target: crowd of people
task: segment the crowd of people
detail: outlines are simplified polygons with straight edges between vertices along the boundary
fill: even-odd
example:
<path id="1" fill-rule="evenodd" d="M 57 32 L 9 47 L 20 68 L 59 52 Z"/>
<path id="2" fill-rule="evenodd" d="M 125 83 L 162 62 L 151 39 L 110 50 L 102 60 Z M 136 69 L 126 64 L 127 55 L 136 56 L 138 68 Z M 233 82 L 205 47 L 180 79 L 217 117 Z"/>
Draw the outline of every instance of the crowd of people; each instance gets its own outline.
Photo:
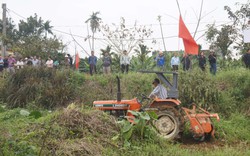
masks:
<path id="1" fill-rule="evenodd" d="M 41 59 L 41 57 L 32 56 L 24 58 L 20 58 L 16 59 L 14 55 L 10 55 L 3 58 L 0 54 L 0 72 L 5 70 L 9 73 L 14 73 L 15 71 L 25 67 L 26 66 L 32 66 L 36 67 L 40 66 L 44 66 L 48 68 L 58 68 L 59 64 L 59 60 L 48 57 L 46 61 Z M 210 66 L 210 72 L 215 75 L 217 71 L 217 57 L 214 52 L 210 52 L 208 57 L 205 56 L 204 52 L 202 52 L 197 56 L 199 68 L 203 71 L 205 71 L 207 64 L 207 58 Z M 191 63 L 190 56 L 184 53 L 181 61 L 176 51 L 170 61 L 170 65 L 173 71 L 178 71 L 181 63 L 184 71 L 188 71 L 191 67 Z M 124 50 L 120 57 L 120 65 L 122 73 L 128 73 L 131 59 L 126 50 Z M 104 74 L 110 74 L 111 72 L 112 59 L 110 55 L 106 51 L 102 59 L 102 66 Z M 97 72 L 96 66 L 97 64 L 97 58 L 95 55 L 94 51 L 92 51 L 88 59 L 89 68 L 90 76 Z M 154 60 L 158 69 L 165 70 L 166 62 L 166 58 L 161 50 L 156 56 Z M 243 55 L 243 61 L 246 67 L 250 69 L 250 49 L 248 49 L 247 53 Z M 65 56 L 66 60 L 65 59 L 66 64 L 72 67 L 73 63 L 73 58 L 68 54 Z"/>
<path id="2" fill-rule="evenodd" d="M 4 71 L 6 71 L 11 74 L 15 73 L 15 71 L 23 68 L 26 66 L 40 67 L 43 66 L 49 68 L 57 68 L 59 65 L 59 60 L 55 58 L 56 59 L 52 59 L 51 57 L 46 58 L 48 59 L 46 60 L 41 59 L 41 57 L 34 56 L 30 56 L 23 59 L 24 58 L 15 58 L 15 56 L 13 55 L 9 55 L 3 58 L 0 54 L 0 74 Z M 73 61 L 72 57 L 68 54 L 67 55 L 68 66 L 72 66 L 73 62 Z"/>
<path id="3" fill-rule="evenodd" d="M 204 53 L 205 52 L 201 52 L 197 57 L 199 67 L 203 72 L 206 69 L 208 62 L 210 67 L 210 72 L 214 75 L 216 75 L 217 69 L 217 57 L 213 51 L 211 51 L 207 58 Z M 191 60 L 189 55 L 185 53 L 184 53 L 182 58 L 180 61 L 180 57 L 179 57 L 177 52 L 176 51 L 170 61 L 170 64 L 172 71 L 179 71 L 179 67 L 182 63 L 183 69 L 184 71 L 188 71 L 191 67 Z M 125 49 L 120 57 L 120 62 L 121 72 L 124 73 L 128 73 L 131 59 L 130 58 L 127 51 Z M 158 69 L 164 71 L 166 66 L 166 57 L 165 57 L 163 52 L 161 51 L 155 56 L 154 60 Z M 111 69 L 110 67 L 112 63 L 112 60 L 108 53 L 105 53 L 104 57 L 102 58 L 103 64 L 103 74 L 107 74 L 111 73 Z M 92 50 L 91 55 L 88 59 L 88 61 L 90 68 L 90 74 L 93 75 L 93 73 L 97 73 L 96 72 L 97 57 L 95 56 L 93 51 Z M 243 61 L 248 69 L 249 67 L 250 69 L 250 48 L 247 53 L 243 56 Z"/>
<path id="4" fill-rule="evenodd" d="M 129 69 L 129 67 L 131 59 L 128 55 L 127 51 L 125 49 L 120 57 L 121 72 L 124 73 L 128 73 Z M 111 72 L 112 59 L 108 52 L 105 52 L 103 57 L 102 59 L 103 73 L 106 74 L 110 74 Z M 97 58 L 94 53 L 94 51 L 91 51 L 91 56 L 89 56 L 88 60 L 90 75 L 94 75 L 92 74 L 97 73 L 96 68 L 97 62 Z"/>
<path id="5" fill-rule="evenodd" d="M 172 71 L 178 71 L 180 65 L 182 62 L 183 69 L 184 71 L 188 71 L 189 70 L 191 66 L 191 62 L 190 57 L 188 54 L 184 53 L 182 58 L 181 61 L 177 53 L 175 52 L 173 57 L 171 58 L 170 65 L 172 69 Z M 217 58 L 214 52 L 210 52 L 209 57 L 208 55 L 208 60 L 210 64 L 210 72 L 215 75 L 217 70 L 216 62 Z M 203 71 L 205 71 L 206 67 L 207 58 L 206 57 L 203 51 L 202 53 L 201 51 L 200 55 L 197 56 L 198 60 L 199 68 Z M 165 66 L 165 58 L 162 52 L 159 52 L 155 59 L 157 66 L 159 69 L 163 69 Z"/>

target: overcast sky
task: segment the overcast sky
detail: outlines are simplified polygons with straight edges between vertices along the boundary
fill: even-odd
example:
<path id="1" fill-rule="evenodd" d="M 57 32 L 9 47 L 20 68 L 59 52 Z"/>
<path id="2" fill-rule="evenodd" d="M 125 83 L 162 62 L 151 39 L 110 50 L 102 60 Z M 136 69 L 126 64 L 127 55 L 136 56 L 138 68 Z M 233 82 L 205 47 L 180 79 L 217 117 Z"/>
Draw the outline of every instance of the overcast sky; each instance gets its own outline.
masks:
<path id="1" fill-rule="evenodd" d="M 179 14 L 176 2 L 176 0 L 96 0 L 21 0 L 2 0 L 1 2 L 7 4 L 8 11 L 7 16 L 12 18 L 15 22 L 17 24 L 19 20 L 23 19 L 35 14 L 35 13 L 44 20 L 49 20 L 54 29 L 69 33 L 70 31 L 74 34 L 82 36 L 87 36 L 85 20 L 88 19 L 92 12 L 100 11 L 101 14 L 99 15 L 104 23 L 109 24 L 115 23 L 118 24 L 120 20 L 120 17 L 125 17 L 127 26 L 133 24 L 136 20 L 139 25 L 147 25 L 154 31 L 152 38 L 161 38 L 159 24 L 156 16 L 161 15 L 166 46 L 167 50 L 176 50 L 183 49 L 182 41 L 181 41 L 176 37 L 169 37 L 178 35 L 178 20 Z M 198 31 L 200 32 L 195 37 L 198 43 L 202 45 L 203 49 L 209 48 L 205 41 L 204 37 L 200 37 L 204 34 L 207 24 L 212 24 L 214 21 L 217 26 L 228 22 L 227 14 L 224 10 L 224 6 L 227 5 L 233 8 L 236 2 L 247 3 L 247 0 L 204 0 L 202 16 L 205 16 L 202 20 Z M 179 0 L 179 2 L 183 18 L 190 32 L 194 32 L 200 7 L 201 0 Z M 75 49 L 75 45 L 70 36 L 59 32 L 54 32 L 66 43 L 70 43 L 68 47 L 68 53 L 74 54 Z M 157 40 L 157 44 L 153 45 L 149 43 L 148 44 L 153 50 L 163 50 L 163 45 L 161 40 Z M 88 44 L 81 38 L 76 37 L 77 41 L 88 51 L 90 51 Z M 100 48 L 105 48 L 102 42 L 96 40 L 96 52 L 98 53 Z M 84 57 L 87 55 L 83 53 L 81 48 L 77 45 L 76 49 L 81 52 L 80 56 Z"/>

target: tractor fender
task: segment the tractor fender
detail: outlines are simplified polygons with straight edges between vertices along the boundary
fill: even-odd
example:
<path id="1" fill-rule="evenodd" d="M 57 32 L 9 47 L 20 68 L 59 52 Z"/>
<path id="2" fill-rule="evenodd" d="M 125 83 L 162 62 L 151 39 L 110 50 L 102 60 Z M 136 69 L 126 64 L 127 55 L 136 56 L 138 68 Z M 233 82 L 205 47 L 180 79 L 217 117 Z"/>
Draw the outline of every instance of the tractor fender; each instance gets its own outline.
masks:
<path id="1" fill-rule="evenodd" d="M 153 99 L 155 100 L 151 103 L 150 108 L 162 108 L 166 107 L 166 108 L 179 106 L 181 102 L 177 99 Z"/>

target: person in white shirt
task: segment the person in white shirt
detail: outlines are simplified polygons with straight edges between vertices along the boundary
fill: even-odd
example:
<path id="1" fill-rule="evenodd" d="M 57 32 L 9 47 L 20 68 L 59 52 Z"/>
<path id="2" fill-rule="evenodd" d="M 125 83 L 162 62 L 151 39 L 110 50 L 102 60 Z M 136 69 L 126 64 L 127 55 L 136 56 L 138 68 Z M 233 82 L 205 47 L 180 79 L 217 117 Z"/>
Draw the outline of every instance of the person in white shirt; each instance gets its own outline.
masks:
<path id="1" fill-rule="evenodd" d="M 32 65 L 36 67 L 38 66 L 38 64 L 39 60 L 35 57 L 37 56 L 34 56 L 32 60 Z"/>
<path id="2" fill-rule="evenodd" d="M 128 73 L 130 62 L 130 57 L 129 57 L 127 52 L 125 49 L 123 52 L 123 56 L 122 54 L 120 58 L 121 69 L 122 73 Z"/>
<path id="3" fill-rule="evenodd" d="M 20 58 L 15 65 L 17 69 L 22 69 L 24 66 L 24 62 L 22 58 Z"/>
<path id="4" fill-rule="evenodd" d="M 178 56 L 177 57 L 177 53 L 174 53 L 174 55 L 171 59 L 171 66 L 173 70 L 174 71 L 178 71 L 178 67 L 180 63 L 180 60 Z"/>
<path id="5" fill-rule="evenodd" d="M 167 90 L 164 86 L 160 84 L 160 80 L 157 78 L 155 78 L 152 84 L 153 84 L 155 88 L 154 89 L 149 96 L 149 98 L 156 98 L 156 97 L 160 99 L 166 99 L 167 97 Z"/>
<path id="6" fill-rule="evenodd" d="M 46 62 L 46 66 L 49 68 L 53 68 L 53 60 L 49 57 L 47 61 Z"/>

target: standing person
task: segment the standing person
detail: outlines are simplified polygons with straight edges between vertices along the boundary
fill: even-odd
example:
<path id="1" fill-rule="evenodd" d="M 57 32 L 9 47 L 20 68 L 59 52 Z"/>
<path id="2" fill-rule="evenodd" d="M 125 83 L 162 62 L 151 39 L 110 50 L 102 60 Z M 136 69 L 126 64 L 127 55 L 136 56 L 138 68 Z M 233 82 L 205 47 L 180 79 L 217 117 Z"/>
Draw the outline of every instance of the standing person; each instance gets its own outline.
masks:
<path id="1" fill-rule="evenodd" d="M 53 68 L 53 61 L 49 56 L 48 59 L 46 62 L 46 66 L 49 68 Z"/>
<path id="2" fill-rule="evenodd" d="M 55 58 L 53 62 L 53 67 L 57 69 L 59 66 L 59 62 L 57 58 Z"/>
<path id="3" fill-rule="evenodd" d="M 164 70 L 165 60 L 165 58 L 162 51 L 160 51 L 159 54 L 155 59 L 157 66 L 159 69 Z"/>
<path id="4" fill-rule="evenodd" d="M 8 67 L 7 71 L 12 74 L 15 73 L 15 68 L 14 67 L 16 62 L 15 58 L 11 55 L 9 55 L 8 62 Z"/>
<path id="5" fill-rule="evenodd" d="M 67 54 L 68 58 L 68 62 L 70 67 L 74 66 L 73 65 L 73 58 L 69 55 L 71 54 Z"/>
<path id="6" fill-rule="evenodd" d="M 247 53 L 243 55 L 243 59 L 242 57 L 244 63 L 245 63 L 246 68 L 250 69 L 250 47 L 247 51 Z"/>
<path id="7" fill-rule="evenodd" d="M 182 60 L 181 61 L 183 65 L 183 69 L 184 71 L 188 71 L 190 67 L 191 62 L 188 54 L 184 53 L 183 56 Z"/>
<path id="8" fill-rule="evenodd" d="M 33 60 L 32 62 L 33 58 L 29 56 L 28 57 L 26 61 L 26 63 L 28 66 L 32 66 L 33 64 Z"/>
<path id="9" fill-rule="evenodd" d="M 38 59 L 37 64 L 37 66 L 41 67 L 42 66 L 42 62 L 41 57 L 38 57 L 37 61 Z"/>
<path id="10" fill-rule="evenodd" d="M 208 57 L 210 65 L 210 72 L 214 75 L 216 75 L 217 67 L 216 62 L 216 58 L 217 60 L 215 53 L 214 52 L 210 52 L 210 55 Z"/>
<path id="11" fill-rule="evenodd" d="M 123 56 L 122 54 L 120 58 L 121 69 L 122 73 L 128 73 L 130 62 L 130 57 L 129 57 L 127 52 L 125 49 L 123 52 Z"/>
<path id="12" fill-rule="evenodd" d="M 108 74 L 111 73 L 111 67 L 110 67 L 112 62 L 111 58 L 106 51 L 104 58 L 103 56 L 103 72 L 104 74 Z"/>
<path id="13" fill-rule="evenodd" d="M 16 66 L 16 67 L 18 70 L 23 68 L 24 67 L 24 63 L 22 58 L 21 58 L 17 61 Z"/>
<path id="14" fill-rule="evenodd" d="M 94 51 L 91 51 L 91 56 L 89 56 L 88 61 L 89 66 L 90 70 L 90 74 L 92 77 L 94 71 L 96 75 L 97 72 L 96 71 L 97 58 L 94 54 Z"/>
<path id="15" fill-rule="evenodd" d="M 174 53 L 174 55 L 171 59 L 171 66 L 173 71 L 178 71 L 178 67 L 180 63 L 180 60 L 178 56 L 177 57 L 177 53 Z"/>
<path id="16" fill-rule="evenodd" d="M 38 65 L 39 60 L 35 57 L 37 56 L 34 56 L 32 60 L 32 65 L 35 67 L 39 66 Z"/>
<path id="17" fill-rule="evenodd" d="M 4 65 L 4 69 L 7 70 L 8 66 L 8 56 L 5 56 L 4 60 L 3 58 Z"/>
<path id="18" fill-rule="evenodd" d="M 1 76 L 4 68 L 4 62 L 2 56 L 0 54 L 0 74 Z"/>
<path id="19" fill-rule="evenodd" d="M 201 53 L 198 59 L 199 61 L 199 66 L 203 72 L 204 70 L 205 72 L 206 61 L 206 57 L 204 56 L 204 52 L 201 52 Z"/>

